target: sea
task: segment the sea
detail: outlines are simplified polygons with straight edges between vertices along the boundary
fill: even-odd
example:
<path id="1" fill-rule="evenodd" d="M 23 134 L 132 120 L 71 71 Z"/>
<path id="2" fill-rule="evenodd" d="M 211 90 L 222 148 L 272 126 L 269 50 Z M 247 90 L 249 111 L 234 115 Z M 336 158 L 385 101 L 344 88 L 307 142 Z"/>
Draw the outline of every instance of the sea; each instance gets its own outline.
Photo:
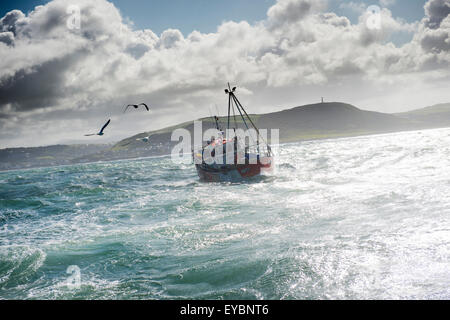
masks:
<path id="1" fill-rule="evenodd" d="M 276 167 L 273 173 L 246 181 L 221 183 L 200 182 L 193 164 L 173 163 L 171 156 L 0 172 L 0 299 L 268 299 L 273 300 L 334 299 L 450 299 L 450 129 L 446 128 L 283 144 L 276 148 Z"/>

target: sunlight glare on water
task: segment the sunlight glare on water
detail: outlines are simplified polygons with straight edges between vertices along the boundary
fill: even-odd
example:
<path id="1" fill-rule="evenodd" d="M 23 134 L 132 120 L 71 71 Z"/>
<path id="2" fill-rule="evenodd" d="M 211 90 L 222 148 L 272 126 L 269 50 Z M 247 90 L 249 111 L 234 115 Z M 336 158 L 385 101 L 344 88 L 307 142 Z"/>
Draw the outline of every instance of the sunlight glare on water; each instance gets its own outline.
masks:
<path id="1" fill-rule="evenodd" d="M 193 165 L 179 165 L 164 157 L 5 172 L 0 173 L 0 298 L 9 299 L 366 299 L 450 299 L 450 294 L 450 128 L 286 144 L 280 146 L 276 173 L 241 183 L 200 183 Z M 77 288 L 68 287 L 66 269 L 72 265 L 79 266 L 81 273 L 81 285 Z"/>

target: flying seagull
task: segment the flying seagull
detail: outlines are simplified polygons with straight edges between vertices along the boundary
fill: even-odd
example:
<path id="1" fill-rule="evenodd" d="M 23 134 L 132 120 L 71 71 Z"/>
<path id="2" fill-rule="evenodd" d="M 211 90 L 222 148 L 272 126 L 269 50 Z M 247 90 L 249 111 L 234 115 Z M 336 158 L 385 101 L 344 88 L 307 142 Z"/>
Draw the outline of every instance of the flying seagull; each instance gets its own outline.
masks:
<path id="1" fill-rule="evenodd" d="M 84 136 L 92 136 L 97 135 L 101 136 L 105 134 L 103 133 L 104 129 L 108 126 L 111 121 L 111 119 L 109 119 L 106 123 L 101 129 L 99 133 L 93 134 L 87 134 Z"/>
<path id="2" fill-rule="evenodd" d="M 130 106 L 134 107 L 135 109 L 139 109 L 137 108 L 142 105 L 143 106 L 145 107 L 147 111 L 149 111 L 149 107 L 144 103 L 142 103 L 137 105 L 135 104 L 131 104 L 127 105 L 124 111 L 124 114 Z"/>
<path id="3" fill-rule="evenodd" d="M 137 141 L 148 142 L 149 142 L 149 140 L 150 136 L 145 137 L 136 139 Z"/>

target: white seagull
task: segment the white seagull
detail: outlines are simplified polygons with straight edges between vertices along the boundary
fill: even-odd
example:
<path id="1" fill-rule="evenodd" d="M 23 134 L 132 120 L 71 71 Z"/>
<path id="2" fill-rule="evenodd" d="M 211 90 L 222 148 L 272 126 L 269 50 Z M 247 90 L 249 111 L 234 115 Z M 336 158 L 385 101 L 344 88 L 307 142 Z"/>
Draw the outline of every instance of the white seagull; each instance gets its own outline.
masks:
<path id="1" fill-rule="evenodd" d="M 136 139 L 137 141 L 148 142 L 149 142 L 150 138 L 149 140 L 150 136 L 145 137 Z"/>

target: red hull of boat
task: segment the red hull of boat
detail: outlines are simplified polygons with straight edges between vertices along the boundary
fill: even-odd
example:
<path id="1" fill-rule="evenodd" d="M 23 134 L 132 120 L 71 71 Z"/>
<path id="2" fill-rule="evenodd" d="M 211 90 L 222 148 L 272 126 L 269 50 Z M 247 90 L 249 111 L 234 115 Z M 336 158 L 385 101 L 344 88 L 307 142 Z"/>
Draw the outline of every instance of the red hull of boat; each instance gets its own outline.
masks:
<path id="1" fill-rule="evenodd" d="M 273 166 L 273 161 L 272 157 L 264 157 L 256 164 L 240 164 L 224 165 L 219 168 L 215 168 L 211 166 L 204 164 L 196 164 L 196 167 L 200 180 L 210 182 L 235 181 L 246 179 L 260 175 L 263 173 L 270 172 Z"/>

